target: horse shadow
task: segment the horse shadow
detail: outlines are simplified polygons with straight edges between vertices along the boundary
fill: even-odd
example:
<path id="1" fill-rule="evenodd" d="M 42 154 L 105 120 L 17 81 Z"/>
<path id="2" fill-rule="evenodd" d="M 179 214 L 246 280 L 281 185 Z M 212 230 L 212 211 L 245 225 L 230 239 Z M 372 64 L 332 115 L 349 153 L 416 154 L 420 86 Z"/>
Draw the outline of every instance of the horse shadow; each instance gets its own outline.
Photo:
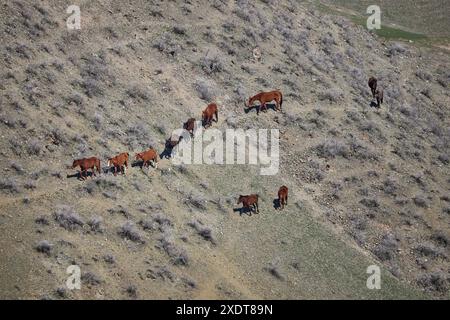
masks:
<path id="1" fill-rule="evenodd" d="M 250 112 L 252 109 L 256 109 L 257 114 L 258 116 L 260 112 L 264 112 L 269 110 L 270 109 L 277 112 L 276 105 L 277 104 L 271 103 L 272 104 L 266 103 L 266 107 L 263 111 L 261 108 L 261 105 L 256 105 L 245 108 L 244 111 L 246 114 Z"/>
<path id="2" fill-rule="evenodd" d="M 131 163 L 131 167 L 133 168 L 138 167 L 142 168 L 143 166 L 143 161 L 141 160 L 137 160 L 139 161 L 135 161 Z"/>
<path id="3" fill-rule="evenodd" d="M 372 108 L 379 108 L 377 102 L 376 102 L 372 100 L 373 101 L 371 101 L 369 106 Z"/>
<path id="4" fill-rule="evenodd" d="M 248 214 L 246 215 L 252 216 L 253 210 L 251 208 L 247 208 L 242 207 L 238 208 L 233 208 L 233 212 L 238 212 L 241 217 L 244 214 Z"/>
<path id="5" fill-rule="evenodd" d="M 81 177 L 81 173 L 79 172 L 72 174 L 67 174 L 66 178 L 70 179 L 72 178 L 76 178 L 78 180 L 83 181 L 83 179 Z M 90 171 L 87 172 L 87 173 L 82 176 L 86 179 L 89 178 L 93 178 L 94 176 L 92 172 Z"/>
<path id="6" fill-rule="evenodd" d="M 275 210 L 276 208 L 276 210 L 281 208 L 281 206 L 280 202 L 278 198 L 275 198 L 273 201 L 273 206 Z"/>
<path id="7" fill-rule="evenodd" d="M 166 147 L 163 152 L 159 155 L 160 159 L 169 159 L 173 156 L 172 155 L 173 148 L 170 148 Z"/>

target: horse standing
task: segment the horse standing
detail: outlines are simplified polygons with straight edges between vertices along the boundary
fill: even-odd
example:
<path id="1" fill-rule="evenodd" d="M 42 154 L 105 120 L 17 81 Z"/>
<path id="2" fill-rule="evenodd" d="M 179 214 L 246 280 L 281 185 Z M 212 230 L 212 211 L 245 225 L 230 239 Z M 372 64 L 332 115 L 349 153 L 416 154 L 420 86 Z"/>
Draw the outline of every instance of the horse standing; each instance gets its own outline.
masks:
<path id="1" fill-rule="evenodd" d="M 154 149 L 150 148 L 149 150 L 139 153 L 136 154 L 135 157 L 136 160 L 141 160 L 143 161 L 141 166 L 141 170 L 146 164 L 148 168 L 150 164 L 151 161 L 155 169 L 157 168 L 158 164 L 158 155 L 156 151 Z"/>
<path id="2" fill-rule="evenodd" d="M 259 196 L 257 194 L 253 194 L 249 195 L 240 195 L 237 204 L 243 203 L 243 208 L 250 211 L 254 210 L 256 211 L 254 212 L 259 214 L 258 200 Z"/>
<path id="3" fill-rule="evenodd" d="M 108 159 L 108 163 L 107 164 L 109 168 L 112 164 L 114 168 L 114 175 L 117 175 L 117 171 L 122 171 L 123 174 L 125 174 L 128 167 L 129 153 L 122 153 L 112 158 Z"/>
<path id="4" fill-rule="evenodd" d="M 203 126 L 206 128 L 212 125 L 212 123 L 214 115 L 215 115 L 215 122 L 218 122 L 218 108 L 217 104 L 213 103 L 212 103 L 207 106 L 207 107 L 202 113 L 202 118 Z"/>
<path id="5" fill-rule="evenodd" d="M 195 127 L 195 119 L 193 118 L 189 118 L 183 125 L 183 129 L 184 129 L 190 133 L 191 137 L 193 137 L 193 135 Z"/>
<path id="6" fill-rule="evenodd" d="M 267 108 L 266 103 L 273 101 L 277 102 L 276 103 L 276 110 L 278 110 L 282 112 L 283 96 L 280 90 L 273 90 L 275 91 L 265 92 L 261 92 L 251 97 L 246 105 L 247 108 L 251 108 L 251 107 L 255 101 L 259 101 L 260 103 L 259 109 L 257 109 L 257 114 L 259 114 L 259 110 L 266 112 Z"/>
<path id="7" fill-rule="evenodd" d="M 382 103 L 383 103 L 384 97 L 384 93 L 382 88 L 378 88 L 380 89 L 377 89 L 375 93 L 375 97 L 377 102 L 377 107 L 379 108 Z"/>
<path id="8" fill-rule="evenodd" d="M 95 171 L 96 168 L 98 172 L 100 175 L 101 169 L 100 161 L 98 158 L 94 157 L 89 157 L 91 158 L 86 158 L 78 159 L 74 160 L 71 168 L 73 169 L 79 166 L 80 168 L 80 177 L 83 181 L 84 180 L 88 177 L 87 172 L 88 169 L 92 169 L 92 172 L 93 176 L 96 176 Z M 84 172 L 84 176 L 83 178 L 83 174 Z"/>
<path id="9" fill-rule="evenodd" d="M 287 205 L 288 199 L 288 189 L 286 186 L 282 186 L 279 188 L 278 195 L 278 200 L 280 209 L 284 209 L 285 205 Z"/>
<path id="10" fill-rule="evenodd" d="M 370 77 L 368 82 L 368 86 L 370 87 L 372 94 L 373 98 L 375 98 L 376 91 L 377 87 L 377 79 L 374 77 Z"/>

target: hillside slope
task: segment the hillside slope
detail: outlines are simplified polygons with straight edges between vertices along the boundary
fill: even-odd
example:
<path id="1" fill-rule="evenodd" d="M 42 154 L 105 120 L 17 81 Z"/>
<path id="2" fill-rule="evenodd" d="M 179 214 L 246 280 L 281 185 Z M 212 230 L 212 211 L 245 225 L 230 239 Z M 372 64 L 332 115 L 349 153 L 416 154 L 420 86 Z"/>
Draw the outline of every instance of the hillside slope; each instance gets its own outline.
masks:
<path id="1" fill-rule="evenodd" d="M 66 30 L 67 2 L 58 0 L 56 5 L 15 2 L 4 3 L 0 15 L 2 39 L 0 97 L 1 156 L 5 172 L 0 180 L 0 270 L 0 298 L 71 298 L 75 299 L 152 298 L 290 298 L 448 298 L 450 225 L 449 126 L 449 55 L 396 43 L 381 44 L 372 34 L 340 17 L 325 16 L 294 1 L 213 1 L 159 1 L 103 2 L 81 1 L 81 30 Z M 124 177 L 107 173 L 81 182 L 74 171 L 66 168 L 76 158 L 96 155 L 103 160 L 127 150 L 132 156 L 152 145 L 162 152 L 165 139 L 189 117 L 198 117 L 210 100 L 220 105 L 219 122 L 212 125 L 217 128 L 280 128 L 281 171 L 275 176 L 260 176 L 258 166 L 174 165 L 164 158 L 157 169 L 142 170 L 133 166 Z M 254 93 L 279 87 L 284 93 L 284 113 L 244 111 L 244 102 Z M 260 215 L 241 215 L 235 211 L 238 194 L 258 193 L 261 197 Z M 366 79 L 375 74 L 385 91 L 385 102 L 380 109 L 372 107 Z M 65 289 L 66 268 L 75 263 L 82 269 L 83 289 L 72 291 Z M 366 268 L 373 263 L 382 267 L 382 290 L 368 290 Z M 285 211 L 275 211 L 272 202 L 281 183 L 290 187 L 290 203 Z M 256 46 L 261 51 L 261 61 L 252 56 Z"/>

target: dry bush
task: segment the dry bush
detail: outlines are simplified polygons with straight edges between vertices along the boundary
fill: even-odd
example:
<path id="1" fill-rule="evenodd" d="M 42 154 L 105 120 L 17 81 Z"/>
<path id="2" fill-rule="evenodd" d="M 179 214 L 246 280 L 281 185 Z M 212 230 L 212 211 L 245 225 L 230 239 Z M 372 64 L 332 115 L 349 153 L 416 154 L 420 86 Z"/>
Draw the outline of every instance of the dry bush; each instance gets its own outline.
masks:
<path id="1" fill-rule="evenodd" d="M 118 232 L 121 237 L 132 241 L 144 244 L 146 242 L 145 241 L 135 227 L 134 223 L 130 221 L 127 221 L 120 227 Z"/>
<path id="2" fill-rule="evenodd" d="M 189 221 L 188 225 L 197 231 L 197 232 L 204 240 L 209 241 L 213 244 L 216 245 L 216 241 L 212 234 L 212 230 L 209 228 L 205 226 L 204 226 L 202 222 L 198 220 L 194 220 L 190 222 Z"/>
<path id="3" fill-rule="evenodd" d="M 82 219 L 70 206 L 62 205 L 57 208 L 54 214 L 55 221 L 59 223 L 60 226 L 67 230 L 71 231 L 75 230 L 84 225 L 84 223 Z"/>
<path id="4" fill-rule="evenodd" d="M 46 240 L 41 240 L 36 246 L 36 250 L 41 253 L 43 253 L 49 256 L 51 253 L 52 247 L 53 249 L 53 244 Z"/>

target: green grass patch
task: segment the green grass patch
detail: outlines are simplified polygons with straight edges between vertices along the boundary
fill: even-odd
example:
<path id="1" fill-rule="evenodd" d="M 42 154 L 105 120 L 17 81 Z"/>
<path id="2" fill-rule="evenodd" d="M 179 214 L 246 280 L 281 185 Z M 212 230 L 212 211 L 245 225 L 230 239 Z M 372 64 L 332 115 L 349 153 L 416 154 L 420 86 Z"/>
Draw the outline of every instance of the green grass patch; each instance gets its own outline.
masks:
<path id="1" fill-rule="evenodd" d="M 375 29 L 372 31 L 379 36 L 388 40 L 403 40 L 407 41 L 411 40 L 416 42 L 426 40 L 429 38 L 426 35 L 407 31 L 385 25 L 381 25 L 381 29 Z M 319 2 L 314 6 L 319 10 L 325 13 L 346 17 L 356 24 L 363 26 L 365 29 L 367 26 L 367 17 L 343 12 L 335 9 L 329 6 Z"/>

